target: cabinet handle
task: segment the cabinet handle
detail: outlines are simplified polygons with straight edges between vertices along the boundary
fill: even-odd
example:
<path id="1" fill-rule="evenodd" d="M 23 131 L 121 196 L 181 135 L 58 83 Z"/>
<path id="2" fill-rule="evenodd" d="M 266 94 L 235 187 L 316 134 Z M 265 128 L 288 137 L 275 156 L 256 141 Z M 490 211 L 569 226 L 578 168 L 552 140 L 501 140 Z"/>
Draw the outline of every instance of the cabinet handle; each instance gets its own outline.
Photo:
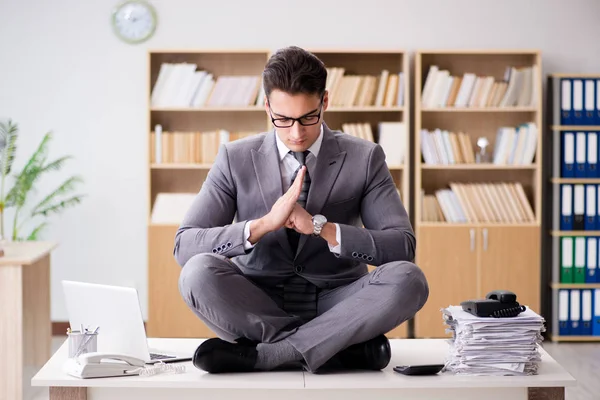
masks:
<path id="1" fill-rule="evenodd" d="M 487 251 L 488 245 L 488 232 L 487 228 L 484 228 L 483 231 L 483 241 L 484 241 L 483 245 L 484 251 Z"/>
<path id="2" fill-rule="evenodd" d="M 470 229 L 470 242 L 471 252 L 475 251 L 475 231 L 474 229 Z"/>

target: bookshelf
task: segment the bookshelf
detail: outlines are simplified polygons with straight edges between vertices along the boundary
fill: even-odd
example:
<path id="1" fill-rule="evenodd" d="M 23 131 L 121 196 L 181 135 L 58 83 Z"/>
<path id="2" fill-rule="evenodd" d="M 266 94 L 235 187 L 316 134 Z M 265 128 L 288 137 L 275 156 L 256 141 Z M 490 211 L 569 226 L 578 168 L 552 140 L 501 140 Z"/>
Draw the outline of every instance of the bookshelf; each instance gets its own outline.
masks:
<path id="1" fill-rule="evenodd" d="M 542 151 L 540 136 L 542 111 L 541 96 L 541 54 L 537 51 L 517 50 L 426 50 L 415 54 L 414 223 L 418 243 L 416 261 L 426 274 L 430 287 L 430 298 L 414 319 L 415 337 L 446 337 L 440 309 L 465 300 L 483 298 L 491 290 L 502 289 L 514 291 L 520 302 L 540 313 L 541 265 L 540 261 Z M 480 154 L 484 143 L 486 151 Z"/>
<path id="2" fill-rule="evenodd" d="M 600 206 L 599 198 L 600 176 L 597 172 L 598 150 L 598 136 L 600 132 L 600 74 L 578 74 L 558 73 L 547 76 L 547 103 L 548 107 L 545 144 L 549 167 L 545 176 L 549 209 L 545 221 L 546 233 L 543 237 L 544 264 L 549 266 L 544 277 L 544 300 L 550 339 L 554 341 L 589 342 L 600 341 L 600 296 L 600 277 L 598 273 L 598 259 L 600 240 Z"/>
<path id="3" fill-rule="evenodd" d="M 264 50 L 157 50 L 148 52 L 149 77 L 148 88 L 148 206 L 148 251 L 149 315 L 147 325 L 148 334 L 154 337 L 211 337 L 215 335 L 185 305 L 178 290 L 179 267 L 172 256 L 174 237 L 185 205 L 200 188 L 214 160 L 219 143 L 223 140 L 232 140 L 272 129 L 262 101 L 263 93 L 250 78 L 260 75 L 272 52 Z M 309 49 L 325 62 L 329 72 L 328 88 L 331 92 L 329 108 L 324 114 L 324 120 L 331 129 L 338 129 L 350 134 L 380 142 L 389 156 L 388 165 L 404 204 L 410 213 L 409 115 L 408 111 L 409 95 L 408 60 L 403 51 Z M 406 324 L 388 333 L 389 337 L 407 337 Z M 165 209 L 164 205 L 173 215 L 158 218 L 156 210 Z M 225 95 L 215 95 L 218 85 L 224 86 Z M 170 203 L 162 203 L 167 197 Z"/>

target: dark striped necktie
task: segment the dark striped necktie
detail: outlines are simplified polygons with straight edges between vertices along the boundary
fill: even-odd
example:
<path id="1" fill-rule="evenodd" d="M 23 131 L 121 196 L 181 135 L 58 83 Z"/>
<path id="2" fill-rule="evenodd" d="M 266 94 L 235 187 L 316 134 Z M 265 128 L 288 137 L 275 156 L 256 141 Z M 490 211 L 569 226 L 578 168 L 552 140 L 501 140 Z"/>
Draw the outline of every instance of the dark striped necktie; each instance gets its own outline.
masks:
<path id="1" fill-rule="evenodd" d="M 303 208 L 306 208 L 306 204 L 311 181 L 308 170 L 305 173 L 304 180 L 302 185 L 301 192 L 297 201 Z M 290 152 L 298 161 L 300 165 L 295 171 L 291 179 L 291 185 L 296 178 L 298 173 L 301 166 L 305 165 L 306 158 L 310 152 L 307 150 L 303 152 Z M 288 239 L 295 255 L 298 243 L 300 235 L 299 233 L 292 229 L 288 229 Z"/>

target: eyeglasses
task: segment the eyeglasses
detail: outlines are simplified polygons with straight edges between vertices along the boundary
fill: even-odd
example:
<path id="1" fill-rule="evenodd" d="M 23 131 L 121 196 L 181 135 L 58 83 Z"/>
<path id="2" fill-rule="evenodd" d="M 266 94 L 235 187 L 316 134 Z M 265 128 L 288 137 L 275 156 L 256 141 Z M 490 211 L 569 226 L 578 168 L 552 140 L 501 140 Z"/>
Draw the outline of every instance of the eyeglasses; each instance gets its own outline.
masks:
<path id="1" fill-rule="evenodd" d="M 316 114 L 312 114 L 312 112 L 298 118 L 285 117 L 281 118 L 274 118 L 271 112 L 270 102 L 267 99 L 267 103 L 269 106 L 269 111 L 270 117 L 272 122 L 275 127 L 284 128 L 288 128 L 293 126 L 296 121 L 303 126 L 309 126 L 317 124 L 319 122 L 322 111 L 323 100 L 319 106 L 319 112 Z"/>

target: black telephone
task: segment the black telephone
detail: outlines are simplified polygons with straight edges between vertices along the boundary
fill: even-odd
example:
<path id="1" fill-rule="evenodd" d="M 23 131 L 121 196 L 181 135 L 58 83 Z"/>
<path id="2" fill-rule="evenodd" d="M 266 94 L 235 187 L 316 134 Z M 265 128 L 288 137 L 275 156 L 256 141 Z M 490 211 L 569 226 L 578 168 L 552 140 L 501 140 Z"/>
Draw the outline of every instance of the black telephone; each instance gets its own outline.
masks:
<path id="1" fill-rule="evenodd" d="M 516 295 L 510 291 L 504 290 L 497 290 L 491 292 L 486 295 L 486 299 L 482 300 L 471 300 L 460 302 L 463 310 L 479 317 L 492 317 L 496 318 L 505 317 L 515 317 L 526 310 L 526 306 L 521 306 L 516 300 Z"/>

